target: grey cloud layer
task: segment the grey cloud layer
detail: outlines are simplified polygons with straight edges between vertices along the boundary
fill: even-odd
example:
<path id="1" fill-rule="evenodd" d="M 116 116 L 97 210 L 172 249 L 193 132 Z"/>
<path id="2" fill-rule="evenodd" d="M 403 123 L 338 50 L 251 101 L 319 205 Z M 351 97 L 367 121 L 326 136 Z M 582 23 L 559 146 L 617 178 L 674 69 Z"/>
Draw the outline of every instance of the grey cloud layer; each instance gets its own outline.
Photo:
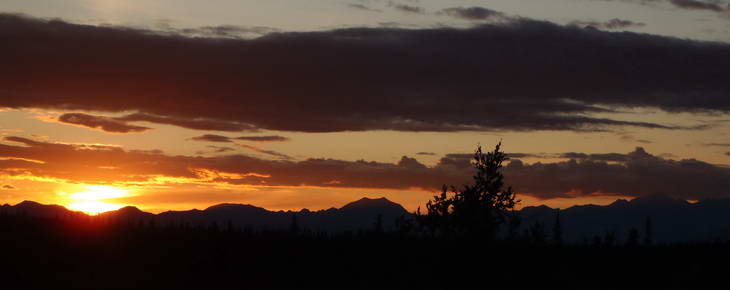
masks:
<path id="1" fill-rule="evenodd" d="M 246 131 L 258 131 L 253 125 L 232 121 L 219 120 L 208 118 L 185 118 L 161 116 L 141 113 L 136 113 L 118 117 L 111 117 L 97 116 L 81 113 L 66 113 L 58 117 L 59 122 L 72 124 L 92 128 L 97 128 L 108 132 L 117 133 L 143 132 L 152 128 L 138 126 L 130 124 L 132 122 L 146 122 L 170 125 L 191 129 L 200 130 L 223 131 L 233 132 Z"/>
<path id="2" fill-rule="evenodd" d="M 412 158 L 404 156 L 398 163 L 390 163 L 325 159 L 309 159 L 301 161 L 281 160 L 268 160 L 242 155 L 232 155 L 209 157 L 171 156 L 152 151 L 126 151 L 118 147 L 60 144 L 36 141 L 18 137 L 5 137 L 11 145 L 0 144 L 0 175 L 58 178 L 79 182 L 146 182 L 158 176 L 192 179 L 192 182 L 220 182 L 232 184 L 283 186 L 307 186 L 400 189 L 419 188 L 436 191 L 444 184 L 460 185 L 470 182 L 473 168 L 468 157 L 461 154 L 447 155 L 431 168 Z M 507 184 L 512 184 L 517 192 L 541 198 L 570 197 L 593 195 L 616 195 L 641 196 L 662 193 L 678 198 L 691 199 L 730 198 L 730 169 L 693 159 L 670 160 L 649 154 L 641 148 L 627 154 L 612 153 L 602 154 L 571 153 L 562 155 L 576 157 L 567 161 L 526 164 L 516 158 L 503 168 Z"/>
<path id="3" fill-rule="evenodd" d="M 678 7 L 687 9 L 706 10 L 714 11 L 719 12 L 724 11 L 730 9 L 730 3 L 722 3 L 725 1 L 710 1 L 688 0 L 670 0 L 669 2 Z"/>
<path id="4" fill-rule="evenodd" d="M 469 20 L 485 20 L 495 18 L 501 18 L 506 16 L 501 12 L 482 7 L 453 7 L 441 10 L 440 14 L 448 15 L 454 17 Z"/>
<path id="5" fill-rule="evenodd" d="M 190 139 L 197 141 L 218 142 L 234 142 L 235 140 L 257 142 L 280 142 L 289 141 L 290 139 L 286 137 L 274 135 L 264 136 L 252 136 L 230 137 L 225 136 L 210 134 L 204 134 L 206 135 L 197 136 Z"/>
<path id="6" fill-rule="evenodd" d="M 615 18 L 608 21 L 602 22 L 590 20 L 579 20 L 571 22 L 572 25 L 574 25 L 604 29 L 621 29 L 633 27 L 641 27 L 646 25 L 645 23 Z"/>
<path id="7" fill-rule="evenodd" d="M 256 39 L 228 39 L 190 38 L 127 28 L 87 26 L 1 14 L 0 19 L 0 55 L 5 56 L 0 72 L 0 106 L 137 113 L 114 119 L 121 122 L 152 122 L 205 130 L 238 131 L 261 129 L 308 132 L 324 132 L 380 130 L 422 131 L 508 130 L 575 130 L 582 131 L 603 130 L 624 126 L 670 129 L 680 129 L 686 126 L 592 117 L 590 113 L 609 113 L 619 107 L 653 107 L 672 112 L 730 111 L 730 84 L 727 80 L 727 69 L 730 65 L 730 44 L 700 42 L 634 33 L 612 33 L 529 20 L 516 20 L 508 23 L 483 25 L 467 29 L 445 28 L 424 29 L 358 28 L 311 32 L 272 33 Z"/>
<path id="8" fill-rule="evenodd" d="M 655 194 L 664 194 L 683 199 L 702 199 L 725 198 L 730 195 L 730 169 L 714 165 L 693 159 L 686 159 L 677 161 L 665 159 L 647 153 L 641 147 L 627 154 L 601 154 L 603 158 L 574 160 L 555 163 L 538 163 L 527 165 L 519 161 L 510 163 L 505 169 L 505 174 L 513 181 L 519 181 L 519 190 L 544 198 L 581 195 L 600 195 L 614 193 L 632 196 L 639 196 Z M 571 195 L 563 194 L 572 191 Z M 610 163 L 603 160 L 616 161 Z"/>
<path id="9" fill-rule="evenodd" d="M 423 14 L 426 12 L 425 9 L 419 6 L 413 5 L 395 3 L 391 3 L 389 6 L 393 7 L 396 10 L 403 12 L 410 13 Z"/>
<path id="10" fill-rule="evenodd" d="M 118 133 L 143 132 L 152 128 L 131 125 L 113 118 L 99 116 L 95 116 L 79 113 L 69 113 L 61 115 L 58 119 L 59 122 L 78 125 L 91 128 L 97 128 L 107 132 Z"/>
<path id="11" fill-rule="evenodd" d="M 671 4 L 674 7 L 683 9 L 698 10 L 705 10 L 719 12 L 730 11 L 730 1 L 724 0 L 602 0 L 600 1 L 619 2 L 624 2 L 637 3 L 643 5 L 655 5 L 663 3 Z"/>

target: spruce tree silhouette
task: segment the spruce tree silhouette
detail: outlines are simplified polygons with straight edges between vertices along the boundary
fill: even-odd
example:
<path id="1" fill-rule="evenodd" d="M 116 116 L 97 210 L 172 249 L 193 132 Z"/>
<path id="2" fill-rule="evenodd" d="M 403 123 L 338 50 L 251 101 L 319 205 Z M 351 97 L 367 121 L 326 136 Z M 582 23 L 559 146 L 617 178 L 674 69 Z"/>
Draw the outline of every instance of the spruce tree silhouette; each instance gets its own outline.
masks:
<path id="1" fill-rule="evenodd" d="M 420 214 L 420 207 L 416 215 L 424 225 L 434 235 L 475 238 L 489 240 L 494 240 L 501 225 L 511 221 L 515 218 L 514 207 L 519 202 L 511 186 L 504 189 L 503 175 L 500 171 L 503 166 L 502 163 L 508 159 L 505 153 L 500 150 L 502 142 L 499 142 L 493 151 L 484 153 L 479 145 L 474 155 L 474 165 L 477 173 L 473 176 L 474 185 L 464 185 L 462 190 L 458 190 L 453 186 L 443 186 L 442 192 L 426 204 L 427 212 L 424 216 Z"/>
<path id="2" fill-rule="evenodd" d="M 559 246 L 563 244 L 562 234 L 563 232 L 562 227 L 560 221 L 560 209 L 556 209 L 556 218 L 555 222 L 553 226 L 553 241 L 554 245 L 558 245 Z"/>
<path id="3" fill-rule="evenodd" d="M 643 242 L 645 246 L 651 246 L 653 243 L 653 227 L 651 217 L 647 216 L 645 222 L 645 227 L 644 240 Z"/>
<path id="4" fill-rule="evenodd" d="M 628 247 L 635 247 L 639 245 L 639 231 L 635 228 L 631 228 L 629 231 L 626 243 L 627 248 Z"/>
<path id="5" fill-rule="evenodd" d="M 610 230 L 605 232 L 603 240 L 603 244 L 607 247 L 612 247 L 615 245 L 616 241 L 616 232 L 612 230 Z"/>
<path id="6" fill-rule="evenodd" d="M 527 235 L 529 239 L 530 242 L 534 245 L 545 245 L 547 241 L 547 234 L 545 230 L 545 226 L 542 222 L 538 222 L 533 224 L 532 224 L 528 230 Z"/>
<path id="7" fill-rule="evenodd" d="M 289 228 L 289 232 L 294 235 L 295 235 L 299 234 L 301 229 L 300 228 L 297 218 L 297 216 L 296 214 L 292 214 L 291 216 L 291 220 Z"/>

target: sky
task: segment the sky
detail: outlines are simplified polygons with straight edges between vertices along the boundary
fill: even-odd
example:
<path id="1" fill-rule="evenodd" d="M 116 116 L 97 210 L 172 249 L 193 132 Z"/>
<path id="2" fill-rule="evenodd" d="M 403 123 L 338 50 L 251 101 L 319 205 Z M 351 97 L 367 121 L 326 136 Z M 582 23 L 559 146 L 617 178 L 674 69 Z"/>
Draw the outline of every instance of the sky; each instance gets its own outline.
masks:
<path id="1" fill-rule="evenodd" d="M 560 208 L 580 204 L 608 204 L 617 199 L 662 194 L 686 200 L 730 198 L 730 14 L 730 0 L 665 0 L 377 1 L 204 1 L 70 0 L 4 1 L 0 4 L 0 60 L 0 203 L 14 204 L 28 199 L 96 213 L 130 204 L 151 212 L 203 208 L 220 203 L 247 203 L 274 210 L 323 209 L 340 206 L 363 197 L 385 197 L 415 211 L 447 184 L 458 186 L 470 182 L 473 171 L 470 159 L 478 145 L 491 150 L 499 141 L 511 158 L 502 170 L 524 206 L 544 204 Z"/>

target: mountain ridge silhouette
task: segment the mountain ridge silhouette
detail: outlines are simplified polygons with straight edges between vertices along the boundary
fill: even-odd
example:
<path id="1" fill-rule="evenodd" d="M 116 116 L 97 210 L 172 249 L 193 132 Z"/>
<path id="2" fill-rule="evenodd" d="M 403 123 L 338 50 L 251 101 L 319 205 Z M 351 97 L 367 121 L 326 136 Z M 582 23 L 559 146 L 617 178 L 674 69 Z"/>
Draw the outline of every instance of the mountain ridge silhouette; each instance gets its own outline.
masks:
<path id="1" fill-rule="evenodd" d="M 576 205 L 560 210 L 560 219 L 565 241 L 571 243 L 581 243 L 594 237 L 614 233 L 617 243 L 621 243 L 632 228 L 644 235 L 647 218 L 651 219 L 653 240 L 657 242 L 688 242 L 730 238 L 730 199 L 705 200 L 692 203 L 659 195 L 635 198 L 631 200 L 619 199 L 607 205 Z M 133 206 L 129 206 L 100 214 L 92 218 L 131 222 L 153 222 L 158 225 L 216 226 L 220 227 L 231 226 L 242 229 L 247 228 L 257 230 L 286 230 L 291 228 L 294 215 L 299 228 L 315 231 L 340 232 L 366 230 L 372 229 L 378 216 L 382 216 L 384 230 L 395 230 L 395 220 L 400 217 L 413 215 L 399 204 L 384 198 L 363 198 L 346 204 L 339 208 L 332 208 L 313 211 L 304 208 L 298 211 L 274 211 L 248 204 L 223 203 L 208 207 L 203 210 L 195 209 L 180 211 L 167 211 L 156 214 L 145 212 Z M 2 212 L 47 218 L 58 218 L 88 216 L 84 213 L 70 210 L 60 205 L 46 205 L 31 201 L 24 201 L 15 205 L 1 205 Z M 522 216 L 522 224 L 518 230 L 522 231 L 539 222 L 548 230 L 553 227 L 558 209 L 544 205 L 524 207 L 517 212 Z"/>
<path id="2" fill-rule="evenodd" d="M 134 206 L 126 206 L 117 210 L 110 211 L 91 216 L 85 213 L 71 210 L 59 205 L 47 205 L 32 201 L 24 201 L 15 205 L 4 205 L 0 207 L 6 213 L 21 214 L 46 218 L 61 218 L 69 216 L 87 216 L 104 220 L 120 221 L 132 223 L 145 222 L 153 222 L 159 225 L 220 226 L 232 225 L 238 228 L 250 228 L 256 230 L 282 230 L 290 228 L 292 221 L 292 216 L 296 215 L 297 223 L 301 228 L 316 231 L 340 232 L 347 231 L 369 230 L 380 214 L 382 216 L 385 230 L 393 230 L 396 219 L 410 214 L 404 207 L 383 197 L 378 199 L 364 198 L 348 203 L 340 208 L 332 208 L 314 211 L 303 209 L 299 211 L 274 211 L 248 204 L 223 203 L 208 207 L 203 210 L 194 209 L 179 211 L 167 211 L 156 214 L 145 212 Z"/>
<path id="3" fill-rule="evenodd" d="M 617 244 L 626 241 L 628 232 L 632 229 L 637 229 L 643 238 L 646 233 L 646 224 L 648 218 L 651 224 L 652 240 L 662 243 L 708 241 L 724 237 L 730 237 L 730 199 L 719 199 L 698 201 L 694 203 L 658 194 L 636 198 L 631 200 L 619 199 L 608 205 L 578 205 L 560 210 L 560 220 L 565 240 L 574 243 L 580 243 L 598 237 L 603 237 L 607 234 L 614 234 Z M 522 228 L 538 223 L 549 229 L 554 226 L 557 210 L 546 206 L 537 206 L 521 208 Z"/>

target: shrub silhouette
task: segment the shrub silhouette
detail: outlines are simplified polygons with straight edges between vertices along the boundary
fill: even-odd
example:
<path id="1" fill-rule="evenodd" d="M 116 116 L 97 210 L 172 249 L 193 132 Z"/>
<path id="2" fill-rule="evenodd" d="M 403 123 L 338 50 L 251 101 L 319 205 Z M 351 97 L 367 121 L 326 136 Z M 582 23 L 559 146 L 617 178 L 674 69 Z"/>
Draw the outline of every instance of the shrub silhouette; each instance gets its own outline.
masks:
<path id="1" fill-rule="evenodd" d="M 514 206 L 519 202 L 511 186 L 504 189 L 503 175 L 500 171 L 508 157 L 501 150 L 501 141 L 493 151 L 484 153 L 480 145 L 476 150 L 474 156 L 474 165 L 477 173 L 473 176 L 474 184 L 465 186 L 459 191 L 453 186 L 443 186 L 442 192 L 426 204 L 427 213 L 422 215 L 419 208 L 417 212 L 418 220 L 434 235 L 450 237 L 467 237 L 494 240 L 498 231 L 503 224 L 510 223 L 517 221 L 514 211 Z"/>

